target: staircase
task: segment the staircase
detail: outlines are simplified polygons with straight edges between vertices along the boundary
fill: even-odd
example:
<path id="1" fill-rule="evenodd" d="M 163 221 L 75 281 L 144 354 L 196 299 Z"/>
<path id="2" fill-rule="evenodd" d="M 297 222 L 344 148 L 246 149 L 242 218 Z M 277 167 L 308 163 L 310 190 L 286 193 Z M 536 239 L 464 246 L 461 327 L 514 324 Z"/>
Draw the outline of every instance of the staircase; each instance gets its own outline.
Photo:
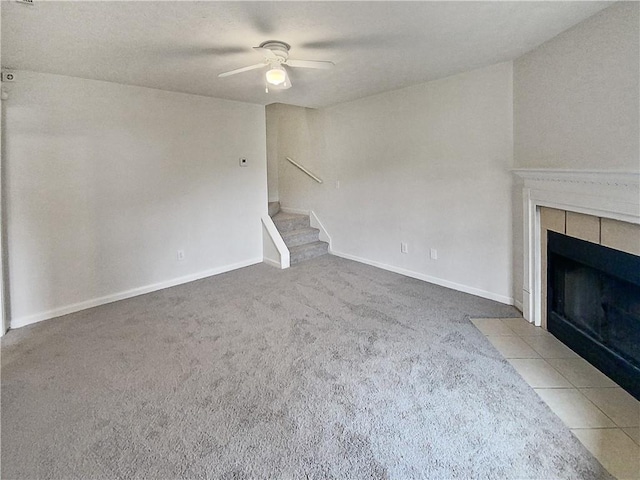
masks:
<path id="1" fill-rule="evenodd" d="M 274 223 L 290 252 L 290 264 L 293 265 L 302 261 L 317 257 L 328 253 L 328 243 L 319 240 L 319 230 L 310 226 L 310 219 L 308 215 L 297 214 L 281 212 L 277 201 L 269 204 L 269 213 L 272 218 Z"/>

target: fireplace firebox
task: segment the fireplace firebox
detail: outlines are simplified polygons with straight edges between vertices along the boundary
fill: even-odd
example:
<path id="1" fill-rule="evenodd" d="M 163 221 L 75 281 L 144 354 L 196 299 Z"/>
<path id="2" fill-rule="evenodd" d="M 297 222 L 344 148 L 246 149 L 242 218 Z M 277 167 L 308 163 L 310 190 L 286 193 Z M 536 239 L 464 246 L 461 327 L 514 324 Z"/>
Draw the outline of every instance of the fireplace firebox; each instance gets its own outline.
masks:
<path id="1" fill-rule="evenodd" d="M 548 232 L 547 297 L 547 330 L 638 399 L 640 399 L 640 257 L 561 234 Z"/>

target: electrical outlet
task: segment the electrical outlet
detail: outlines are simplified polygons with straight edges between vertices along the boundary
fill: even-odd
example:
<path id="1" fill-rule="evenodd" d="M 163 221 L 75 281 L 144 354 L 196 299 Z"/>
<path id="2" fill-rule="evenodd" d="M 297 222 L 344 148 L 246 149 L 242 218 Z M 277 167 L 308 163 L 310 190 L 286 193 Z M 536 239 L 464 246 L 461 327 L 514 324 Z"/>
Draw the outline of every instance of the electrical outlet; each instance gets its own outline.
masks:
<path id="1" fill-rule="evenodd" d="M 176 256 L 178 261 L 183 261 L 185 258 L 185 254 L 184 250 L 178 250 Z"/>
<path id="2" fill-rule="evenodd" d="M 401 253 L 406 254 L 408 253 L 408 244 L 405 242 L 401 242 Z"/>
<path id="3" fill-rule="evenodd" d="M 247 167 L 248 165 L 248 160 L 246 158 L 242 157 L 239 160 L 239 165 L 242 167 Z"/>
<path id="4" fill-rule="evenodd" d="M 433 260 L 437 260 L 438 258 L 438 254 L 437 249 L 431 248 L 430 251 L 430 258 Z"/>

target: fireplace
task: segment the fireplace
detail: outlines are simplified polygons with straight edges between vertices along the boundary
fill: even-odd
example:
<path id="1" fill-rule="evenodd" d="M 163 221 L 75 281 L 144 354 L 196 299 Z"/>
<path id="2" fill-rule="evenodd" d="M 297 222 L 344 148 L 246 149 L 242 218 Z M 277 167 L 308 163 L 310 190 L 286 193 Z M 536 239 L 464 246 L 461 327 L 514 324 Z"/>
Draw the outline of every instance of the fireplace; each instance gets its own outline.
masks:
<path id="1" fill-rule="evenodd" d="M 635 397 L 640 399 L 640 257 L 562 234 L 549 231 L 547 247 L 547 329 L 554 335 L 612 379 Z"/>
<path id="2" fill-rule="evenodd" d="M 515 297 L 515 305 L 522 310 L 524 318 L 538 326 L 546 327 L 546 253 L 546 230 L 552 230 L 640 256 L 640 172 L 537 169 L 516 169 L 516 184 L 522 188 L 523 205 L 520 213 L 516 202 L 514 216 L 522 216 L 523 233 L 522 244 L 523 251 L 522 294 Z M 561 216 L 558 224 L 543 226 L 540 219 L 543 207 L 597 217 L 607 231 L 595 232 L 593 238 L 585 238 L 580 231 L 567 231 L 566 219 Z M 629 228 L 617 229 L 616 223 L 623 224 Z"/>

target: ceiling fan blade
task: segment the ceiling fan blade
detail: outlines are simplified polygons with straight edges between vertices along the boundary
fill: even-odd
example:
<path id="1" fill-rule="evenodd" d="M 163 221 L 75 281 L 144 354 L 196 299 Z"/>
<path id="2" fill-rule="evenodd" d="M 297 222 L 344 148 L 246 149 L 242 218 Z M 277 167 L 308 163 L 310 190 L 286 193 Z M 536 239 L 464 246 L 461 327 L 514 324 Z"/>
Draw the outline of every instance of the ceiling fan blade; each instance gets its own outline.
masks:
<path id="1" fill-rule="evenodd" d="M 334 67 L 336 65 L 332 62 L 328 61 L 322 61 L 300 60 L 287 60 L 285 63 L 286 65 L 297 68 L 304 68 L 325 69 L 329 69 Z"/>
<path id="2" fill-rule="evenodd" d="M 263 63 L 256 64 L 249 66 L 240 68 L 219 74 L 218 77 L 220 78 L 229 76 L 248 71 L 264 67 L 266 65 L 263 61 Z"/>
<path id="3" fill-rule="evenodd" d="M 261 47 L 253 47 L 253 49 L 263 54 L 267 59 L 272 60 L 276 60 L 280 58 L 277 55 L 273 53 L 273 51 L 267 48 Z"/>

